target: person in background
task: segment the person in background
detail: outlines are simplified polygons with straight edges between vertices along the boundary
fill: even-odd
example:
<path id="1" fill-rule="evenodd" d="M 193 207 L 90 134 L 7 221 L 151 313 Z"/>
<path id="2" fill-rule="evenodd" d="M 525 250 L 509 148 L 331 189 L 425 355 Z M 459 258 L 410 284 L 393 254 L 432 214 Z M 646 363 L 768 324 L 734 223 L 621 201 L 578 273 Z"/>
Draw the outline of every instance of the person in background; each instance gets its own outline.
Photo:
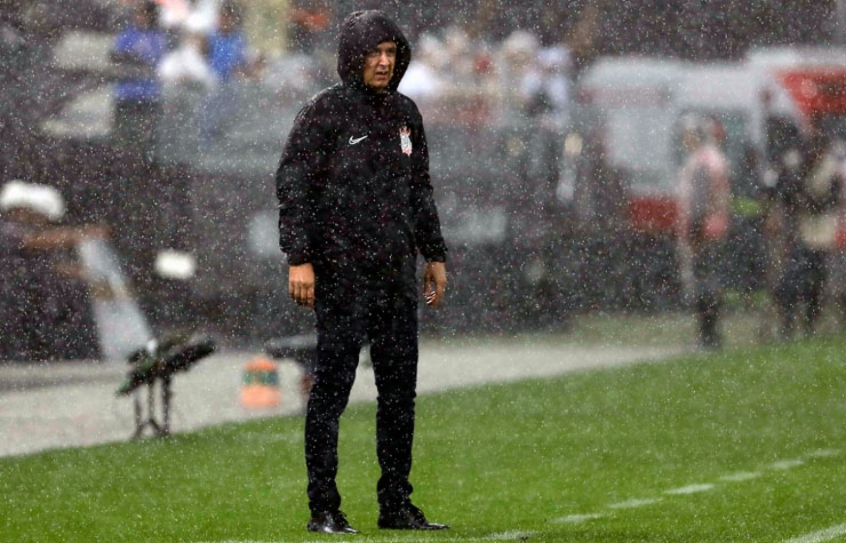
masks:
<path id="1" fill-rule="evenodd" d="M 115 87 L 115 98 L 114 115 L 116 144 L 121 151 L 140 152 L 147 162 L 152 162 L 153 146 L 157 119 L 161 108 L 162 88 L 156 73 L 159 64 L 167 52 L 167 36 L 158 26 L 158 7 L 153 1 L 142 1 L 134 10 L 131 25 L 117 36 L 111 52 L 111 58 L 119 67 L 122 73 Z"/>
<path id="2" fill-rule="evenodd" d="M 501 44 L 498 75 L 500 92 L 502 93 L 503 107 L 515 112 L 522 112 L 526 110 L 530 96 L 523 92 L 526 81 L 537 79 L 537 59 L 541 49 L 539 39 L 532 33 L 526 30 L 521 29 L 513 31 Z"/>
<path id="3" fill-rule="evenodd" d="M 207 54 L 209 65 L 220 83 L 224 84 L 237 76 L 245 76 L 249 74 L 250 63 L 248 59 L 248 41 L 241 28 L 243 19 L 242 8 L 233 0 L 228 0 L 221 5 L 217 29 L 208 36 Z"/>
<path id="4" fill-rule="evenodd" d="M 228 0 L 221 4 L 217 30 L 207 37 L 207 60 L 215 79 L 215 86 L 209 95 L 204 108 L 204 115 L 201 131 L 201 142 L 209 144 L 216 140 L 226 128 L 236 110 L 238 94 L 237 84 L 238 78 L 253 76 L 256 65 L 249 61 L 247 40 L 241 28 L 242 22 L 242 7 L 232 0 Z"/>
<path id="5" fill-rule="evenodd" d="M 731 256 L 731 262 L 727 262 L 727 270 L 732 276 L 733 287 L 739 289 L 746 307 L 752 305 L 753 294 L 766 291 L 767 258 L 765 227 L 768 193 L 765 183 L 765 172 L 761 153 L 753 144 L 746 144 L 743 148 L 743 154 L 732 177 L 732 209 L 733 213 L 728 252 Z"/>
<path id="6" fill-rule="evenodd" d="M 416 56 L 411 61 L 398 90 L 415 101 L 423 109 L 422 105 L 434 102 L 443 95 L 446 89 L 446 84 L 441 78 L 437 67 L 443 46 L 438 38 L 429 34 L 424 34 L 419 38 Z"/>
<path id="7" fill-rule="evenodd" d="M 98 352 L 95 325 L 87 297 L 87 286 L 82 277 L 71 250 L 85 237 L 104 237 L 107 231 L 101 226 L 63 227 L 55 225 L 65 214 L 65 201 L 54 187 L 15 180 L 5 184 L 0 192 L 0 273 L 3 279 L 0 285 L 0 360 L 34 361 L 64 359 L 98 359 Z"/>
<path id="8" fill-rule="evenodd" d="M 571 65 L 569 50 L 563 44 L 539 50 L 535 67 L 525 74 L 520 83 L 520 91 L 522 99 L 524 112 L 550 128 L 563 128 L 567 121 L 569 112 L 571 87 L 569 76 Z"/>
<path id="9" fill-rule="evenodd" d="M 729 227 L 730 188 L 728 163 L 724 155 L 711 139 L 710 128 L 702 119 L 690 117 L 684 120 L 682 141 L 688 157 L 682 169 L 680 179 L 680 207 L 678 231 L 684 278 L 688 293 L 692 299 L 698 327 L 698 344 L 701 349 L 720 349 L 722 341 L 719 331 L 719 321 L 722 291 L 722 260 Z"/>
<path id="10" fill-rule="evenodd" d="M 831 150 L 829 139 L 820 133 L 810 138 L 800 165 L 793 176 L 782 176 L 776 189 L 785 217 L 782 226 L 790 231 L 785 234 L 787 242 L 785 266 L 777 287 L 776 296 L 781 315 L 781 339 L 790 339 L 795 332 L 797 311 L 804 307 L 803 326 L 806 335 L 814 334 L 822 308 L 827 278 L 828 259 L 836 246 L 839 208 L 842 199 L 843 181 L 842 164 Z"/>
<path id="11" fill-rule="evenodd" d="M 420 251 L 427 262 L 422 276 L 426 304 L 436 308 L 446 293 L 446 250 L 429 176 L 428 149 L 421 116 L 413 101 L 396 91 L 411 59 L 411 48 L 401 29 L 381 11 L 354 11 L 341 25 L 337 64 L 341 82 L 315 95 L 298 114 L 283 151 L 276 178 L 279 213 L 280 247 L 287 257 L 289 293 L 297 304 L 315 309 L 317 334 L 317 360 L 304 429 L 310 515 L 307 530 L 324 533 L 356 533 L 340 510 L 341 498 L 337 485 L 339 420 L 349 399 L 363 342 L 368 339 L 377 389 L 377 454 L 382 474 L 377 486 L 380 529 L 440 530 L 448 527 L 428 521 L 421 510 L 412 504 L 410 477 L 414 429 L 418 348 L 417 255 Z"/>
<path id="12" fill-rule="evenodd" d="M 165 85 L 194 86 L 204 90 L 212 90 L 218 81 L 207 61 L 206 55 L 207 49 L 205 36 L 200 31 L 186 27 L 181 32 L 178 46 L 164 57 L 157 71 L 159 77 Z"/>

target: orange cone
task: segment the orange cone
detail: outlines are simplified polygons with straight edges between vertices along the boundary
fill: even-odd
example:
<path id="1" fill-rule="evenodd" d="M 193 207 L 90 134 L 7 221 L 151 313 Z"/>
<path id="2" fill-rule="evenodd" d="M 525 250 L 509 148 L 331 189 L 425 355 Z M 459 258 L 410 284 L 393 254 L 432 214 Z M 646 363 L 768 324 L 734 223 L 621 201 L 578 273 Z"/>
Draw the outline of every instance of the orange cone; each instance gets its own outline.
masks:
<path id="1" fill-rule="evenodd" d="M 263 357 L 258 357 L 245 364 L 243 375 L 243 381 L 240 393 L 240 402 L 243 407 L 256 409 L 278 407 L 281 403 L 282 399 L 277 368 L 275 362 Z"/>

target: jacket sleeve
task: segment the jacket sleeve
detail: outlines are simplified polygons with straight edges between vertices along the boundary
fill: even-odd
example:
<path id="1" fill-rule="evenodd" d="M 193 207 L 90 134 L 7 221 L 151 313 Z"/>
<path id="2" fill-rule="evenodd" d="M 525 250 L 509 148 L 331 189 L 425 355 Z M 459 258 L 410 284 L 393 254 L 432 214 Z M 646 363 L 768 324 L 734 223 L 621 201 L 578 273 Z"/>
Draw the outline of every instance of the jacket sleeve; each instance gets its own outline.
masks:
<path id="1" fill-rule="evenodd" d="M 279 213 L 279 242 L 281 250 L 287 255 L 287 260 L 290 265 L 297 265 L 311 262 L 313 258 L 313 231 L 316 214 L 314 192 L 316 188 L 315 182 L 323 162 L 325 133 L 316 110 L 315 102 L 311 102 L 300 111 L 295 120 L 282 154 L 276 175 L 276 191 Z"/>
<path id="2" fill-rule="evenodd" d="M 433 195 L 433 189 L 429 172 L 429 158 L 427 142 L 421 116 L 414 107 L 414 128 L 412 132 L 412 170 L 411 193 L 415 232 L 415 241 L 421 253 L 427 261 L 446 262 L 447 248 L 441 232 L 439 217 Z"/>

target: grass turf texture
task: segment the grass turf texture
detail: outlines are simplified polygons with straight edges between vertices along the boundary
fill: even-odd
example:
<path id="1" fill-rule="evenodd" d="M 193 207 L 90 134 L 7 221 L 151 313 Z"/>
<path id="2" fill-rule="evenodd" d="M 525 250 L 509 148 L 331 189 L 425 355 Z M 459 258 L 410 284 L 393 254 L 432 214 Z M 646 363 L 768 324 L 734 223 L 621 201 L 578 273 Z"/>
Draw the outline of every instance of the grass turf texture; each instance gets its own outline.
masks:
<path id="1" fill-rule="evenodd" d="M 549 542 L 649 542 L 780 541 L 846 523 L 846 371 L 842 354 L 846 351 L 846 337 L 836 336 L 773 347 L 746 347 L 721 354 L 691 356 L 658 363 L 571 374 L 559 378 L 480 387 L 420 397 L 413 478 L 416 502 L 435 520 L 453 524 L 453 531 L 430 534 L 380 531 L 375 527 L 377 466 L 374 451 L 374 404 L 352 405 L 342 420 L 340 485 L 348 518 L 365 533 L 352 539 L 305 533 L 307 516 L 301 418 L 281 418 L 213 428 L 167 439 L 62 450 L 0 460 L 0 542 L 225 542 L 507 540 Z M 709 491 L 675 495 L 666 491 L 701 484 L 714 485 Z M 723 481 L 722 476 L 752 472 L 758 476 L 741 482 Z M 642 507 L 610 507 L 634 500 L 658 500 Z M 579 523 L 579 515 L 598 516 Z"/>

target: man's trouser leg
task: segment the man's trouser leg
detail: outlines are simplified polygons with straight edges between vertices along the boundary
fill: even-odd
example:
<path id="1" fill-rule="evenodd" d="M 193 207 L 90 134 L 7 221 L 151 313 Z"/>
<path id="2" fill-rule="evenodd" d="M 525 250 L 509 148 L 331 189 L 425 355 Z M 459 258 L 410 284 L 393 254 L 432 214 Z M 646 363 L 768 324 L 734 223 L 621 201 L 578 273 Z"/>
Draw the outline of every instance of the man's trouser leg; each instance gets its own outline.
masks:
<path id="1" fill-rule="evenodd" d="M 412 461 L 412 451 L 415 417 L 415 405 L 418 353 L 417 306 L 414 292 L 403 294 L 396 294 L 374 305 L 374 311 L 369 315 L 371 347 L 370 352 L 373 363 L 378 396 L 377 411 L 377 453 L 382 473 L 376 489 L 381 511 L 397 511 L 410 503 L 409 497 L 413 489 L 409 481 Z"/>
<path id="2" fill-rule="evenodd" d="M 822 310 L 827 277 L 826 260 L 826 254 L 824 251 L 812 250 L 808 250 L 807 260 L 808 264 L 807 297 L 806 303 L 805 326 L 805 332 L 812 335 L 815 331 L 817 322 Z"/>
<path id="3" fill-rule="evenodd" d="M 340 509 L 341 498 L 335 480 L 338 468 L 338 442 L 339 420 L 348 402 L 350 392 L 354 382 L 362 340 L 353 315 L 333 308 L 317 310 L 317 323 L 318 339 L 315 378 L 311 388 L 306 414 L 305 435 L 305 455 L 309 481 L 308 486 L 309 506 L 313 514 Z"/>
<path id="4" fill-rule="evenodd" d="M 697 299 L 697 315 L 699 327 L 699 341 L 701 347 L 710 348 L 718 348 L 721 344 L 721 340 L 718 327 L 719 321 L 720 302 L 718 296 L 714 295 L 703 295 Z"/>
<path id="5" fill-rule="evenodd" d="M 719 313 L 721 300 L 722 282 L 720 260 L 722 253 L 722 244 L 712 243 L 698 248 L 694 255 L 693 270 L 696 296 L 695 307 L 699 331 L 699 343 L 702 348 L 720 348 L 721 340 L 719 332 Z"/>

